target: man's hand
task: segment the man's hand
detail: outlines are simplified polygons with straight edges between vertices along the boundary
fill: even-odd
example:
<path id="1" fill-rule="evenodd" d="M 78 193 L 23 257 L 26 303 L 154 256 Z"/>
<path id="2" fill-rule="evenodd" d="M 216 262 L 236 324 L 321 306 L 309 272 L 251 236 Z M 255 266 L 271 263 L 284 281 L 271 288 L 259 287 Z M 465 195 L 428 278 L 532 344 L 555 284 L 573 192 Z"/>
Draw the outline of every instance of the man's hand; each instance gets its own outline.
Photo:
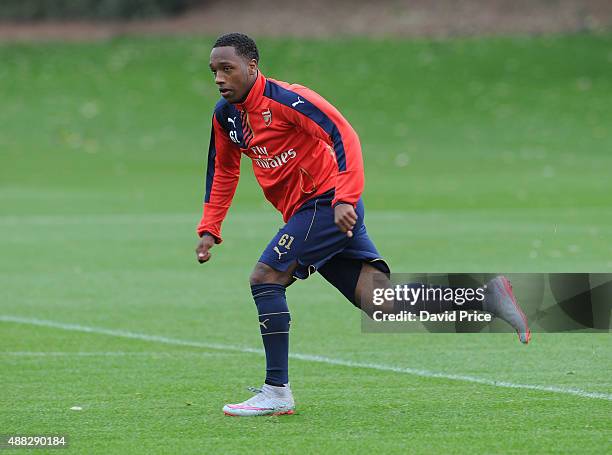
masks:
<path id="1" fill-rule="evenodd" d="M 334 221 L 340 230 L 345 233 L 349 238 L 353 236 L 352 230 L 358 218 L 356 213 L 352 205 L 344 203 L 341 203 L 335 206 L 334 213 Z"/>
<path id="2" fill-rule="evenodd" d="M 215 245 L 215 241 L 214 237 L 210 235 L 205 233 L 201 238 L 197 245 L 196 250 L 197 259 L 200 264 L 207 262 L 211 258 L 211 254 L 209 250 Z"/>

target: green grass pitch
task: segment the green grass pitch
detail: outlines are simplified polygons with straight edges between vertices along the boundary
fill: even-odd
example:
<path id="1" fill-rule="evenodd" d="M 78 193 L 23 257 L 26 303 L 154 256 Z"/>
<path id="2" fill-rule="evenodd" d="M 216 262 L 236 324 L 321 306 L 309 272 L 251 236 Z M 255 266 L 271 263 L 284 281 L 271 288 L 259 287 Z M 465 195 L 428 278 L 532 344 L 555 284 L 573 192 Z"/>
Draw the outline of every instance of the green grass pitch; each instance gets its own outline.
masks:
<path id="1" fill-rule="evenodd" d="M 609 334 L 535 334 L 529 347 L 521 346 L 513 334 L 361 334 L 359 312 L 317 276 L 287 290 L 293 319 L 291 341 L 291 377 L 299 411 L 292 417 L 241 419 L 222 416 L 221 405 L 250 396 L 245 387 L 262 383 L 263 356 L 247 277 L 262 248 L 281 225 L 280 216 L 267 206 L 245 160 L 237 196 L 224 227 L 225 244 L 215 248 L 210 264 L 197 266 L 193 253 L 204 185 L 205 154 L 216 91 L 207 67 L 210 40 L 198 38 L 157 39 L 151 38 L 80 44 L 0 45 L 0 434 L 68 434 L 72 453 L 349 453 L 604 453 L 611 439 L 612 341 Z M 328 41 L 260 40 L 264 74 L 312 87 L 337 105 L 360 133 L 366 166 L 366 222 L 374 240 L 396 272 L 612 272 L 612 35 L 570 37 L 395 41 L 344 40 Z M 452 375 L 558 390 L 503 387 L 456 378 Z M 600 395 L 595 398 L 570 392 L 576 389 Z"/>

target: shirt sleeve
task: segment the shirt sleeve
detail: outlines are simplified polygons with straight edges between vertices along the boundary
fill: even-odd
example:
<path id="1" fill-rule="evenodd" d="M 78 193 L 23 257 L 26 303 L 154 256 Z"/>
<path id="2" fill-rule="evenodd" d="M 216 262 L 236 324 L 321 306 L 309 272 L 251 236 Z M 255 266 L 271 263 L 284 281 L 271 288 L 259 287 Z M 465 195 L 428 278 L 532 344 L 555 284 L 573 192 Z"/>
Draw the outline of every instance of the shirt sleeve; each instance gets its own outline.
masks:
<path id="1" fill-rule="evenodd" d="M 206 178 L 206 187 L 202 217 L 197 229 L 198 236 L 202 236 L 205 232 L 211 234 L 215 239 L 216 243 L 222 243 L 221 226 L 233 199 L 239 179 L 241 153 L 239 147 L 232 142 L 213 114 Z"/>
<path id="2" fill-rule="evenodd" d="M 324 141 L 333 148 L 338 166 L 338 174 L 336 179 L 334 205 L 341 202 L 348 203 L 355 207 L 364 189 L 364 170 L 361 145 L 357 134 L 350 124 L 334 106 L 317 93 L 304 87 L 301 87 L 293 92 L 298 96 L 297 102 L 287 105 L 286 114 L 291 122 L 295 124 L 312 136 Z"/>

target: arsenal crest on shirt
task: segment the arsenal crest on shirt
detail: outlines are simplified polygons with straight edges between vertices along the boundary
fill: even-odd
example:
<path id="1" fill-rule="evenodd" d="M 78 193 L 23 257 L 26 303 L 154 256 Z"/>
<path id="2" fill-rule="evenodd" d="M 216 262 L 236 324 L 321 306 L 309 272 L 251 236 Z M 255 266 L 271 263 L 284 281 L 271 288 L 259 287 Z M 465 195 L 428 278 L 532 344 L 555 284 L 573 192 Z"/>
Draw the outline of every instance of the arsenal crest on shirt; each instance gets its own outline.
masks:
<path id="1" fill-rule="evenodd" d="M 270 125 L 272 122 L 272 113 L 270 109 L 265 109 L 267 110 L 262 111 L 263 121 L 264 119 L 265 126 L 270 126 Z"/>

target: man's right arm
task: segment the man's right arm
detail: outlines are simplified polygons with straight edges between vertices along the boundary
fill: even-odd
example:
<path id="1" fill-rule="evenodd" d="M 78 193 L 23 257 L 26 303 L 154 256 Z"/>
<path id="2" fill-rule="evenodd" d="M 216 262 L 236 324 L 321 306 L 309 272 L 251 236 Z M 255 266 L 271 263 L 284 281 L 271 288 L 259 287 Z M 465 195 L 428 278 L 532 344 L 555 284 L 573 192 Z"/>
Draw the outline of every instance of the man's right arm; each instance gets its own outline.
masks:
<path id="1" fill-rule="evenodd" d="M 206 181 L 206 189 L 203 210 L 203 215 L 197 229 L 198 236 L 202 237 L 197 248 L 199 262 L 205 262 L 210 256 L 209 249 L 216 243 L 222 243 L 221 230 L 221 225 L 231 204 L 239 179 L 241 153 L 239 147 L 230 140 L 226 132 L 213 114 L 210 144 L 209 148 Z M 205 260 L 201 260 L 204 253 Z"/>

